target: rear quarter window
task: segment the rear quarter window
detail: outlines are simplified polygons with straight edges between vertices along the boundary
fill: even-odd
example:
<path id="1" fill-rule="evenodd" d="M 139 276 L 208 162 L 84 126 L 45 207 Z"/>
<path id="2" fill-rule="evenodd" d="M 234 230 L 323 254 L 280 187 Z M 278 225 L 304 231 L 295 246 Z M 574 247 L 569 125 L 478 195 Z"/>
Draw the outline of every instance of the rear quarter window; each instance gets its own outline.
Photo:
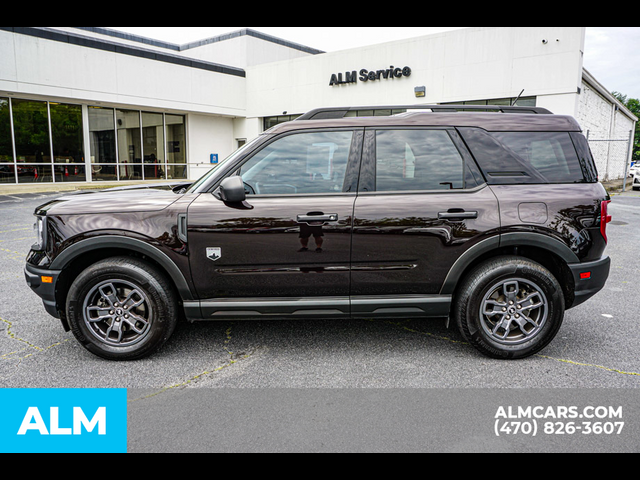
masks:
<path id="1" fill-rule="evenodd" d="M 569 132 L 489 132 L 476 128 L 461 128 L 459 130 L 471 152 L 477 161 L 489 184 L 539 184 L 582 183 L 592 181 L 591 175 L 585 176 L 585 159 L 579 158 L 573 141 Z"/>
<path id="2" fill-rule="evenodd" d="M 570 135 L 566 132 L 537 132 L 533 133 L 525 132 L 500 132 L 491 134 L 524 161 L 529 166 L 534 169 L 549 183 L 581 183 L 585 181 L 583 171 Z"/>

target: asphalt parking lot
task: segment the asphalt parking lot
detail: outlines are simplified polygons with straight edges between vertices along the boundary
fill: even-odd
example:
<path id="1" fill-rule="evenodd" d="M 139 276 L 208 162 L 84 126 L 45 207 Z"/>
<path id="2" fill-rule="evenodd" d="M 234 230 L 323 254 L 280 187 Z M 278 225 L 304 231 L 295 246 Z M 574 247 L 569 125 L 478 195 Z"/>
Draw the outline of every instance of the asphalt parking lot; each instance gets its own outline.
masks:
<path id="1" fill-rule="evenodd" d="M 604 291 L 586 304 L 568 312 L 561 333 L 546 350 L 527 360 L 509 363 L 487 359 L 465 344 L 456 331 L 446 329 L 441 321 L 384 321 L 230 322 L 181 325 L 175 335 L 159 354 L 139 362 L 120 364 L 103 361 L 89 354 L 45 312 L 40 301 L 25 283 L 23 272 L 25 257 L 34 239 L 32 214 L 35 207 L 59 194 L 34 194 L 0 197 L 0 388 L 126 388 L 134 392 L 136 409 L 143 410 L 146 402 L 176 393 L 205 389 L 318 389 L 322 391 L 337 389 L 632 389 L 640 387 L 640 337 L 638 305 L 640 258 L 637 254 L 637 241 L 640 237 L 640 191 L 614 195 L 610 211 L 614 218 L 609 227 L 609 253 L 613 262 L 611 277 Z"/>

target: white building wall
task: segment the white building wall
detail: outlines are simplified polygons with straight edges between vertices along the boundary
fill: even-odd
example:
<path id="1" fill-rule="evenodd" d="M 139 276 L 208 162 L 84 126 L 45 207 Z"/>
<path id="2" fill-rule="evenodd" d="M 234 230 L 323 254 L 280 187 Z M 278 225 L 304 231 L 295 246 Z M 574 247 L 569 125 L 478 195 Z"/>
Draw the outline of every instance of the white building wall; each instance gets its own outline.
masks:
<path id="1" fill-rule="evenodd" d="M 536 106 L 548 109 L 551 113 L 569 115 L 576 117 L 577 107 L 578 109 L 579 96 L 576 88 L 576 92 L 563 94 L 547 95 L 537 96 L 537 101 Z"/>
<path id="2" fill-rule="evenodd" d="M 212 154 L 217 154 L 220 160 L 224 159 L 236 150 L 234 143 L 234 119 L 206 115 L 192 114 L 188 116 L 187 127 L 187 135 L 189 146 L 189 179 L 198 179 L 212 168 L 210 158 Z"/>
<path id="3" fill-rule="evenodd" d="M 206 113 L 236 116 L 245 116 L 245 79 L 241 77 L 94 49 L 23 35 L 17 35 L 0 30 L 0 92 L 5 91 L 31 98 L 40 97 L 90 104 L 107 103 L 113 106 L 134 106 L 159 110 Z"/>
<path id="4" fill-rule="evenodd" d="M 170 52 L 174 55 L 241 68 L 257 64 L 288 60 L 310 55 L 309 47 L 291 48 L 295 44 L 288 42 L 282 42 L 278 43 L 260 38 L 244 31 L 234 32 L 222 36 L 182 45 L 171 44 L 111 30 L 111 34 L 107 34 L 108 29 L 101 27 L 54 27 L 56 30 L 117 43 L 164 53 Z M 95 32 L 86 28 L 96 28 Z M 113 33 L 119 36 L 114 38 Z M 160 30 L 164 27 L 156 27 Z"/>
<path id="5" fill-rule="evenodd" d="M 181 55 L 206 61 L 243 68 L 264 63 L 283 61 L 309 56 L 310 54 L 287 46 L 267 41 L 247 35 L 190 48 L 180 52 Z"/>
<path id="6" fill-rule="evenodd" d="M 301 113 L 320 106 L 362 106 L 376 104 L 389 104 L 442 103 L 515 97 L 524 89 L 524 95 L 550 96 L 567 95 L 560 103 L 554 98 L 553 103 L 562 107 L 561 113 L 574 114 L 581 77 L 585 27 L 474 27 L 455 31 L 288 61 L 260 65 L 247 68 L 248 115 L 257 117 L 279 114 L 283 111 Z M 387 69 L 392 65 L 401 68 L 407 66 L 412 67 L 412 76 L 398 79 L 365 82 L 329 87 L 331 75 L 353 71 Z M 416 86 L 426 86 L 426 97 L 417 101 L 414 92 Z"/>

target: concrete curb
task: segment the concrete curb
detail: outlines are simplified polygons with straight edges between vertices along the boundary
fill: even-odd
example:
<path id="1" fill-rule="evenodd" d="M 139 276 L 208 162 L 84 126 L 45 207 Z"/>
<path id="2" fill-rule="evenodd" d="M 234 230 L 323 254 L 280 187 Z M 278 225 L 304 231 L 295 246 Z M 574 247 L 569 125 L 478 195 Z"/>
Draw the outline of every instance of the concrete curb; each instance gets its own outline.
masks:
<path id="1" fill-rule="evenodd" d="M 603 185 L 609 193 L 619 193 L 623 191 L 624 185 L 624 179 L 618 179 L 606 182 L 603 182 Z M 629 177 L 626 181 L 626 191 L 632 190 L 632 185 L 633 179 Z"/>

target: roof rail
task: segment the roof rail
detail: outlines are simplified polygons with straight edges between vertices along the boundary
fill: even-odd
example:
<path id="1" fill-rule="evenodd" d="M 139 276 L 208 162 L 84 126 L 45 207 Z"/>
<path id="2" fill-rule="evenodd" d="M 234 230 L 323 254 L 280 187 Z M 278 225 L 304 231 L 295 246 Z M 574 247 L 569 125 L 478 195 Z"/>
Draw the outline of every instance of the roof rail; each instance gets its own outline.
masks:
<path id="1" fill-rule="evenodd" d="M 453 104 L 449 105 L 422 105 L 380 106 L 338 107 L 318 108 L 306 113 L 296 120 L 304 120 L 337 119 L 346 117 L 349 112 L 356 111 L 405 110 L 429 110 L 434 113 L 437 112 L 454 112 L 467 111 L 486 112 L 509 113 L 523 113 L 547 115 L 553 114 L 548 109 L 537 107 L 521 107 L 486 105 L 466 105 Z"/>

